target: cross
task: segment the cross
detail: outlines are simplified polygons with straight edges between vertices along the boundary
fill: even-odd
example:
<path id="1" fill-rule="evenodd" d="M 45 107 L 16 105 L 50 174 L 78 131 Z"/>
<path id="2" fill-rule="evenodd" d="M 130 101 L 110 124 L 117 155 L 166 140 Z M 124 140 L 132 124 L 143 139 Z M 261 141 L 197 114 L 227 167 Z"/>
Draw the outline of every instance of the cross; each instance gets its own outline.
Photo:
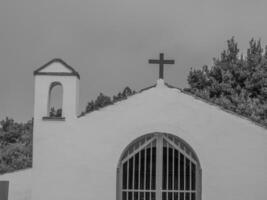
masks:
<path id="1" fill-rule="evenodd" d="M 163 79 L 164 77 L 164 64 L 173 64 L 176 62 L 173 60 L 164 60 L 164 54 L 162 53 L 160 53 L 159 60 L 151 59 L 149 59 L 149 64 L 159 64 L 159 79 Z"/>

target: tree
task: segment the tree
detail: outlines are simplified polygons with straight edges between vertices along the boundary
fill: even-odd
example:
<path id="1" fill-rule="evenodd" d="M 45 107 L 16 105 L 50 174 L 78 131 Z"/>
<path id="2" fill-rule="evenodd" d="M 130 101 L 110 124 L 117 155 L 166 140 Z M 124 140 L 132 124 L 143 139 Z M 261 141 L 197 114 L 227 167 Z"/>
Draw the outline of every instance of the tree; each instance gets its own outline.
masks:
<path id="1" fill-rule="evenodd" d="M 132 95 L 133 93 L 133 92 L 128 86 L 124 88 L 126 89 L 123 90 L 122 96 L 125 98 L 126 98 Z"/>
<path id="2" fill-rule="evenodd" d="M 2 128 L 4 131 L 8 131 L 11 126 L 13 126 L 14 122 L 14 120 L 7 117 L 6 118 L 6 119 L 1 121 L 0 123 L 2 127 Z"/>
<path id="3" fill-rule="evenodd" d="M 85 111 L 82 112 L 81 116 L 82 116 L 86 113 L 93 112 L 91 111 L 97 110 L 104 107 L 112 104 L 122 100 L 126 99 L 130 96 L 131 96 L 136 93 L 136 92 L 129 87 L 127 87 L 129 86 L 125 87 L 123 91 L 118 93 L 117 95 L 113 95 L 113 96 L 111 99 L 110 97 L 105 95 L 102 93 L 99 94 L 96 100 L 88 102 L 88 103 L 86 107 Z"/>
<path id="4" fill-rule="evenodd" d="M 252 38 L 249 43 L 249 47 L 247 51 L 247 55 L 245 59 L 242 54 L 239 57 L 239 51 L 238 46 L 233 37 L 227 41 L 227 49 L 222 51 L 221 55 L 218 59 L 213 59 L 213 64 L 210 68 L 206 66 L 201 69 L 191 69 L 187 78 L 190 88 L 186 89 L 196 95 L 206 99 L 223 107 L 250 118 L 253 120 L 263 124 L 267 126 L 267 118 L 266 114 L 267 100 L 267 46 L 264 53 L 260 40 L 257 41 Z"/>
<path id="5" fill-rule="evenodd" d="M 97 98 L 94 103 L 95 107 L 95 109 L 98 109 L 108 105 L 112 104 L 111 98 L 107 96 L 102 93 L 101 92 Z"/>
<path id="6" fill-rule="evenodd" d="M 94 101 L 92 101 L 88 103 L 86 109 L 85 113 L 86 112 L 87 113 L 93 111 L 95 108 Z"/>
<path id="7" fill-rule="evenodd" d="M 2 120 L 2 127 L 0 130 L 0 153 L 1 151 L 0 158 L 0 174 L 26 168 L 31 167 L 32 163 L 32 136 L 33 124 L 33 120 L 31 120 L 26 123 L 16 123 L 13 119 L 7 118 L 4 120 Z"/>

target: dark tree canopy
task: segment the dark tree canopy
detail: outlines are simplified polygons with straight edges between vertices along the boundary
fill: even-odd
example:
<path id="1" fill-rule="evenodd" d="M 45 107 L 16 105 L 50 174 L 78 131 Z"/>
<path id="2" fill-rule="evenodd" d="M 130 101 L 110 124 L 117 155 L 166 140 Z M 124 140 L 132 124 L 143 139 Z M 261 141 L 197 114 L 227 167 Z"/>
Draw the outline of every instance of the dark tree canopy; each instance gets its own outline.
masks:
<path id="1" fill-rule="evenodd" d="M 135 95 L 135 91 L 131 90 L 129 86 L 125 87 L 123 91 L 118 93 L 118 94 L 113 96 L 113 98 L 110 97 L 105 95 L 102 93 L 100 93 L 96 99 L 97 100 L 91 100 L 87 105 L 85 111 L 84 110 L 81 114 L 81 116 L 85 115 L 85 114 L 99 109 L 117 102 L 128 98 L 128 97 L 133 95 L 134 93 Z"/>
<path id="2" fill-rule="evenodd" d="M 1 151 L 0 158 L 0 174 L 30 167 L 32 166 L 32 137 L 33 121 L 31 120 L 26 123 L 17 123 L 12 119 L 7 117 L 6 119 L 1 121 L 2 128 L 0 128 L 0 153 Z"/>
<path id="3" fill-rule="evenodd" d="M 220 58 L 215 58 L 212 67 L 204 66 L 200 69 L 191 69 L 187 78 L 190 88 L 184 89 L 200 97 L 217 104 L 225 108 L 247 117 L 266 126 L 267 126 L 267 47 L 264 52 L 260 40 L 251 39 L 249 43 L 249 47 L 247 50 L 247 54 L 245 57 L 239 54 L 238 46 L 233 37 L 227 41 L 227 49 L 222 52 Z"/>

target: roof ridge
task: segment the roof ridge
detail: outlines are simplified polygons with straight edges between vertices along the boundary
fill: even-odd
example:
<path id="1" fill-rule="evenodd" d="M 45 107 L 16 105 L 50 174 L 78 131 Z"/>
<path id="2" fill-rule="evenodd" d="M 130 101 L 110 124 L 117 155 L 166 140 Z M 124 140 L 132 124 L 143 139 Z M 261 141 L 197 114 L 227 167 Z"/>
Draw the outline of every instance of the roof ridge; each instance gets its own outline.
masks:
<path id="1" fill-rule="evenodd" d="M 139 90 L 139 91 L 134 93 L 126 98 L 122 99 L 118 101 L 107 105 L 96 110 L 90 111 L 92 112 L 83 113 L 83 112 L 78 115 L 78 118 L 85 116 L 95 111 L 99 111 L 103 109 L 104 108 L 114 105 L 116 103 L 127 100 L 128 98 L 133 96 L 137 94 L 139 94 L 147 90 L 149 90 L 156 87 L 157 85 L 158 84 L 154 84 L 150 86 L 149 86 Z M 171 85 L 167 83 L 163 83 L 169 88 L 176 89 L 180 91 L 183 90 L 179 88 Z"/>
<path id="2" fill-rule="evenodd" d="M 213 102 L 209 101 L 194 94 L 186 91 L 185 90 L 178 87 L 173 86 L 167 83 L 164 84 L 169 88 L 174 89 L 176 89 L 183 93 L 183 94 L 191 96 L 198 100 L 199 100 L 212 106 L 214 106 L 221 109 L 223 111 L 229 113 L 238 117 L 249 121 L 262 128 L 267 129 L 267 126 L 252 119 L 248 117 L 233 111 L 229 109 L 227 109 L 220 105 Z M 147 90 L 149 90 L 156 87 L 156 84 L 153 85 L 148 87 L 146 87 L 140 90 L 134 94 L 133 93 L 130 97 L 143 92 Z M 101 109 L 110 106 L 115 104 L 110 104 L 108 105 L 103 107 L 97 110 L 103 110 Z M 90 112 L 88 113 L 83 114 L 85 115 L 80 115 L 77 117 L 82 117 L 86 115 L 92 113 Z M 126 98 L 119 101 L 118 102 L 127 100 L 129 98 Z"/>
<path id="3" fill-rule="evenodd" d="M 42 72 L 40 71 L 44 69 L 53 63 L 55 63 L 56 62 L 61 64 L 71 71 L 71 73 L 63 73 L 66 74 L 70 74 L 76 76 L 80 79 L 80 76 L 78 72 L 72 67 L 63 60 L 64 59 L 59 58 L 55 58 L 51 60 L 40 67 L 38 69 L 34 70 L 33 74 L 36 75 L 49 75 L 64 74 L 61 72 L 54 72 L 50 73 L 44 72 Z"/>

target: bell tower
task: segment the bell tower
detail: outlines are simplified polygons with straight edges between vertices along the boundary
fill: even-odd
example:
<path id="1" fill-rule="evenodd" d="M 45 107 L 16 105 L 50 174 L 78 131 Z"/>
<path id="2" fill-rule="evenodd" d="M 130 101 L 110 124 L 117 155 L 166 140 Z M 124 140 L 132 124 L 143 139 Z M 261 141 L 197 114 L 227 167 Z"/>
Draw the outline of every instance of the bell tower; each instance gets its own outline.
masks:
<path id="1" fill-rule="evenodd" d="M 77 118 L 77 113 L 79 90 L 79 81 L 80 77 L 78 72 L 76 71 L 70 66 L 60 59 L 53 59 L 38 69 L 34 71 L 35 82 L 34 97 L 34 115 L 35 121 L 43 120 L 50 121 L 65 121 Z M 56 86 L 60 86 L 62 91 L 61 98 L 59 101 L 61 101 L 61 108 L 52 112 L 51 111 L 51 97 L 52 91 Z"/>
<path id="2" fill-rule="evenodd" d="M 52 173 L 50 171 L 62 169 L 62 160 L 67 160 L 68 156 L 61 152 L 65 149 L 64 142 L 60 143 L 64 137 L 68 142 L 68 138 L 75 130 L 71 131 L 77 119 L 77 112 L 79 92 L 79 81 L 80 77 L 77 71 L 60 59 L 54 59 L 34 71 L 35 86 L 34 91 L 34 110 L 33 145 L 33 183 L 32 199 L 40 199 L 40 195 L 50 183 L 48 179 L 52 177 L 47 176 Z M 58 100 L 59 102 L 54 109 L 52 104 L 55 103 L 52 98 L 53 94 L 56 97 L 60 97 Z M 43 182 L 44 178 L 49 182 Z M 59 96 L 57 94 L 59 92 Z"/>

